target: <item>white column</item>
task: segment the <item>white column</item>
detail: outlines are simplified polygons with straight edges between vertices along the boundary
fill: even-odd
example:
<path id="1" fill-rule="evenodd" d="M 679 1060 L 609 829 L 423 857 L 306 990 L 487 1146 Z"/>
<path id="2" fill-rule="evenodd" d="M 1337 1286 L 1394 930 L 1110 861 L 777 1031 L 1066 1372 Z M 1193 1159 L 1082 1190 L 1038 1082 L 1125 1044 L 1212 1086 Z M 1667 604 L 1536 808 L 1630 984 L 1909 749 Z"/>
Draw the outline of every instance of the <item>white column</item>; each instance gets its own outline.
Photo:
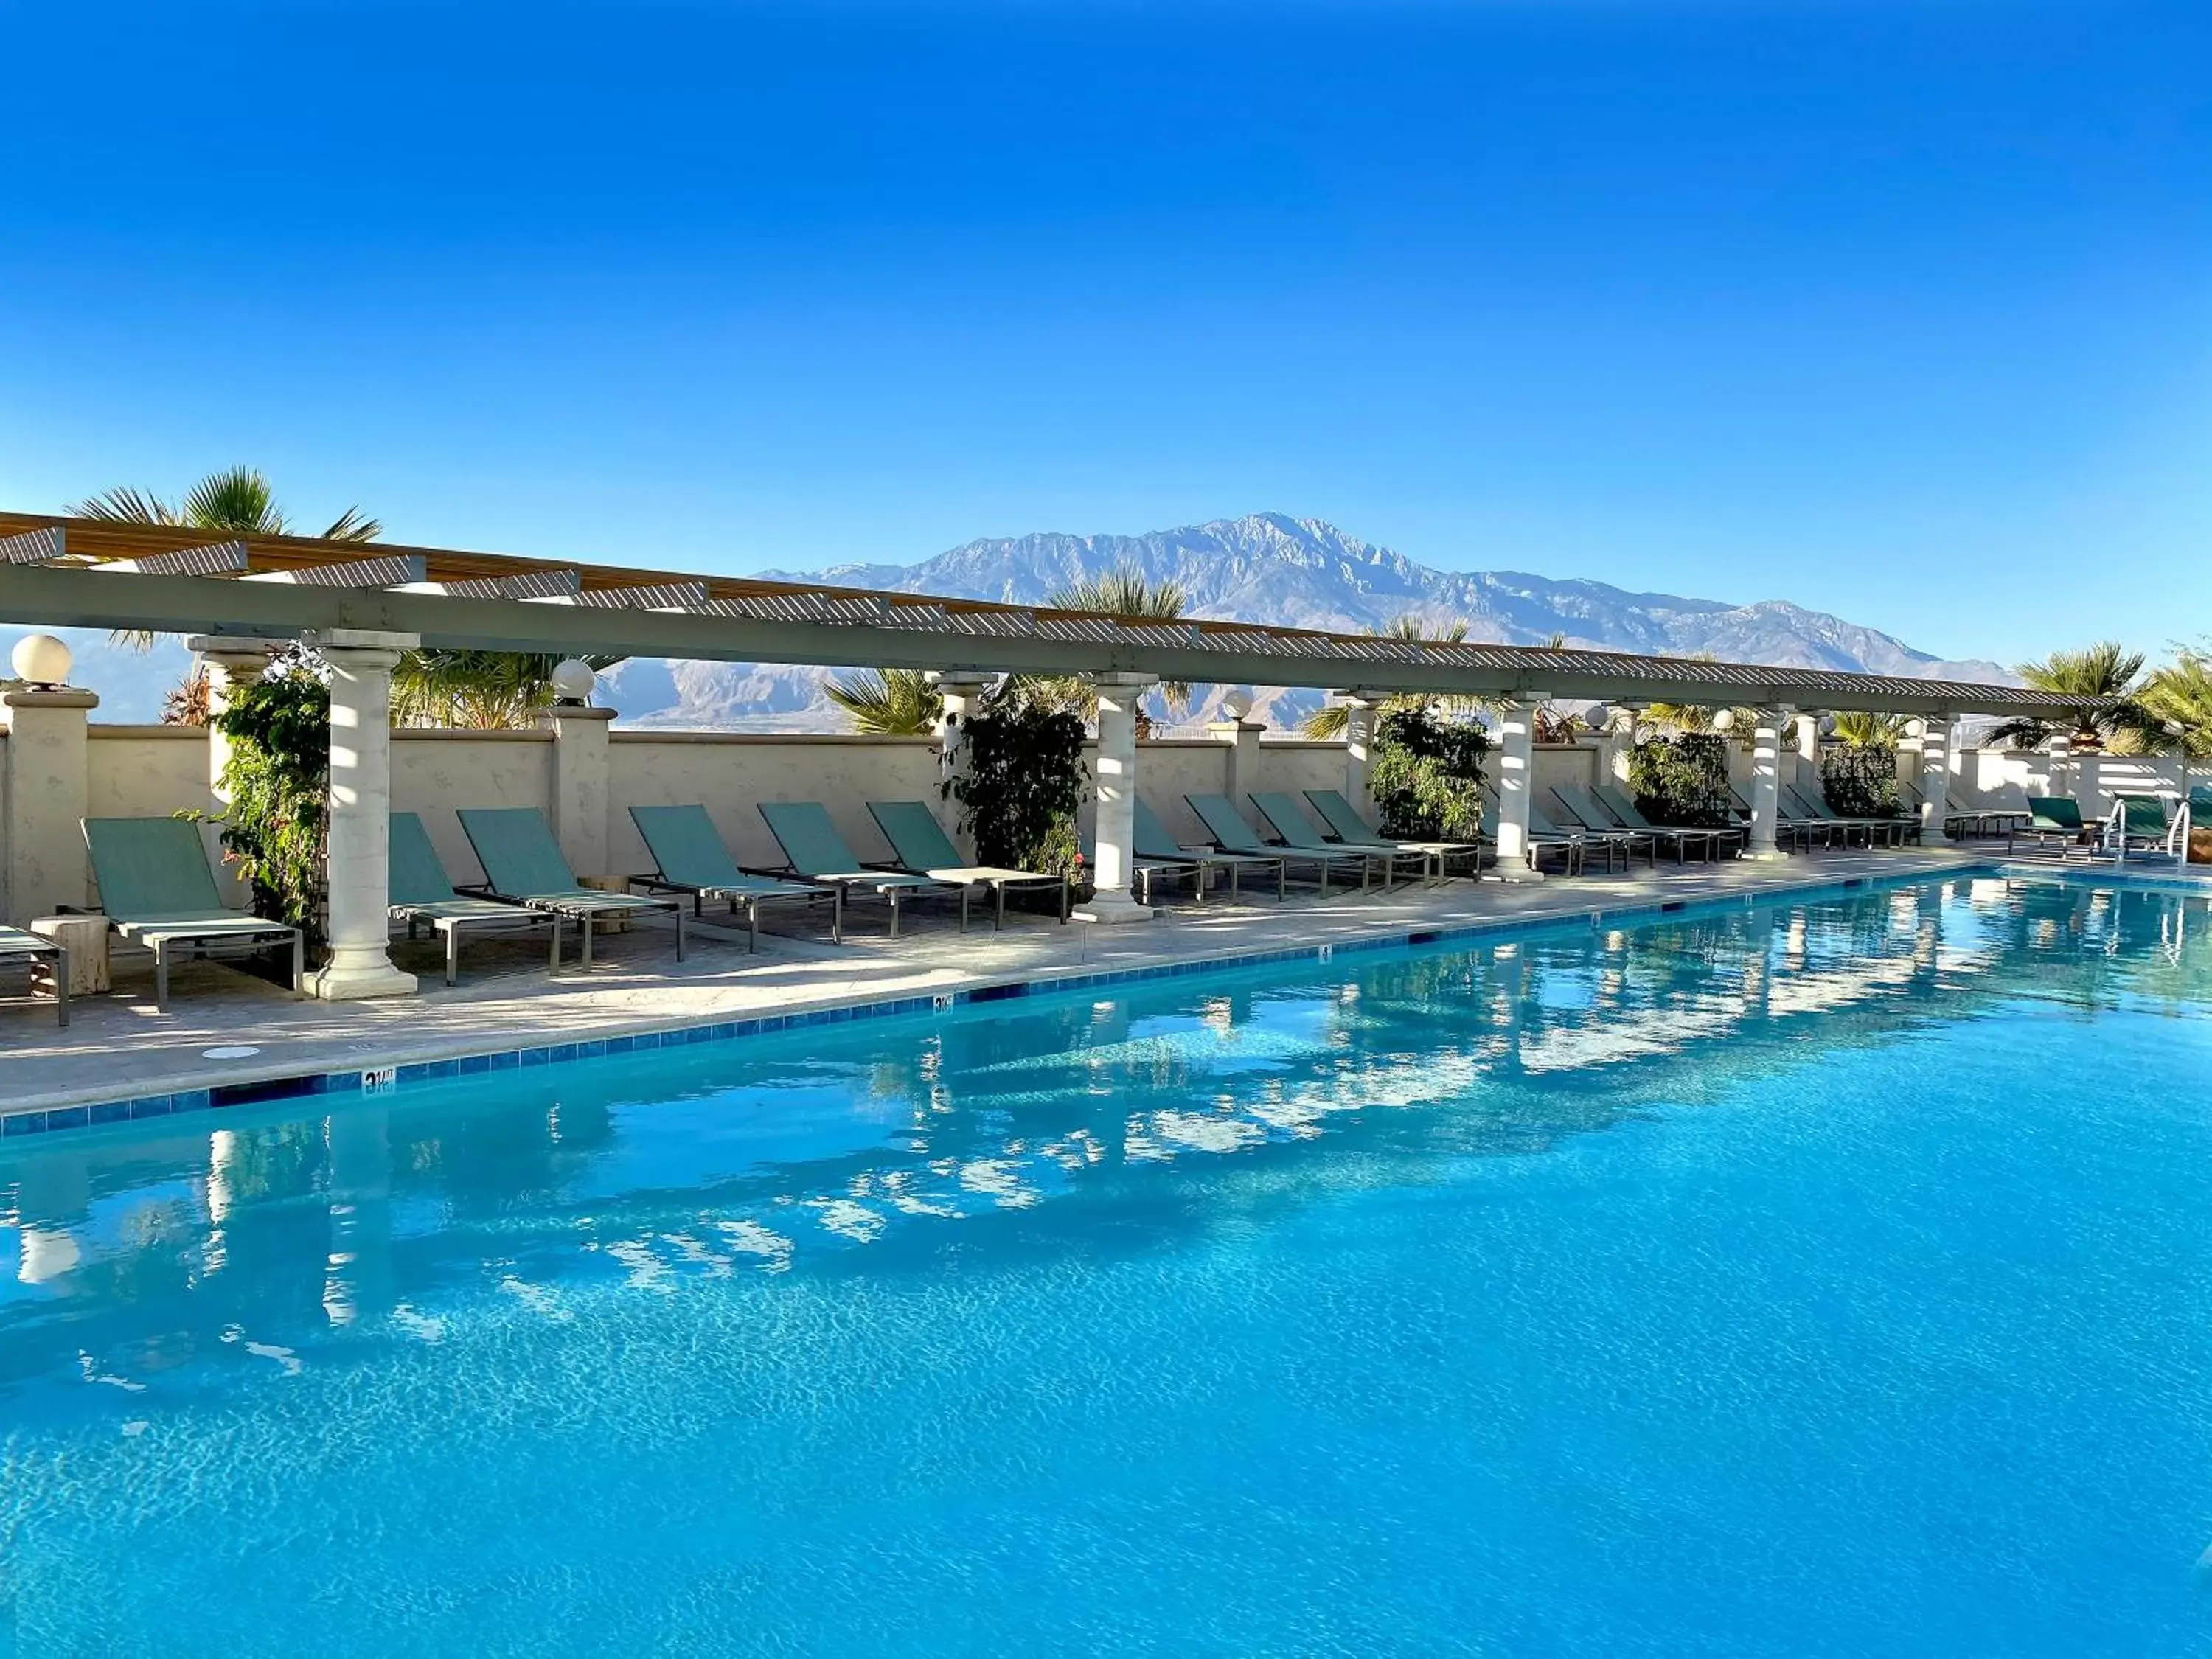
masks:
<path id="1" fill-rule="evenodd" d="M 52 689 L 23 687 L 0 693 L 0 707 L 5 709 L 4 772 L 0 772 L 0 807 L 5 807 L 0 846 L 4 846 L 5 921 L 21 927 L 64 905 L 82 907 L 90 895 L 88 860 L 81 822 L 87 813 L 88 795 L 88 717 L 99 701 L 91 691 L 64 686 Z"/>
<path id="2" fill-rule="evenodd" d="M 2048 746 L 2048 792 L 2053 797 L 2070 797 L 2074 787 L 2072 760 L 2072 743 L 2070 732 L 2062 731 L 2051 738 Z"/>
<path id="3" fill-rule="evenodd" d="M 1755 710 L 1752 741 L 1752 773 L 1750 794 L 1753 814 L 1746 857 L 1755 860 L 1771 860 L 1782 858 L 1778 842 L 1781 761 L 1781 726 L 1790 711 L 1780 707 L 1763 707 Z"/>
<path id="4" fill-rule="evenodd" d="M 1376 711 L 1381 698 L 1376 694 L 1358 691 L 1346 694 L 1346 779 L 1343 793 L 1362 817 L 1373 822 L 1373 799 L 1370 780 Z"/>
<path id="5" fill-rule="evenodd" d="M 1499 817 L 1495 833 L 1498 872 L 1503 879 L 1533 879 L 1540 877 L 1529 856 L 1528 823 L 1534 788 L 1534 732 L 1535 711 L 1548 699 L 1548 693 L 1532 692 L 1500 704 L 1498 790 Z"/>
<path id="6" fill-rule="evenodd" d="M 1641 711 L 1636 705 L 1622 704 L 1609 708 L 1599 738 L 1598 783 L 1626 789 L 1629 782 L 1631 759 Z"/>
<path id="7" fill-rule="evenodd" d="M 555 734 L 550 822 L 568 867 L 580 878 L 609 875 L 610 776 L 608 750 L 609 726 L 617 711 L 579 703 L 557 703 L 548 713 Z"/>
<path id="8" fill-rule="evenodd" d="M 1077 919 L 1100 924 L 1152 920 L 1155 911 L 1135 902 L 1129 892 L 1133 877 L 1133 809 L 1137 788 L 1136 719 L 1139 701 L 1155 681 L 1146 676 L 1118 674 L 1098 677 L 1098 737 L 1096 765 L 1097 793 L 1093 899 L 1073 913 Z"/>
<path id="9" fill-rule="evenodd" d="M 1922 845 L 1933 846 L 1942 845 L 1950 775 L 1950 749 L 1952 718 L 1947 712 L 1925 715 L 1921 754 Z"/>
<path id="10" fill-rule="evenodd" d="M 1820 728 L 1825 717 L 1824 711 L 1801 710 L 1797 714 L 1796 727 L 1796 785 L 1801 790 L 1817 789 L 1820 784 Z"/>
<path id="11" fill-rule="evenodd" d="M 420 643 L 416 635 L 355 630 L 331 630 L 315 641 L 331 672 L 331 762 L 328 796 L 327 859 L 329 962 L 308 979 L 315 995 L 326 1000 L 353 1000 L 413 994 L 416 977 L 392 966 L 388 955 L 391 674 L 403 651 Z"/>
<path id="12" fill-rule="evenodd" d="M 964 729 L 968 721 L 979 711 L 990 680 L 972 672 L 947 672 L 928 676 L 942 698 L 942 707 L 936 726 L 941 779 L 947 783 L 965 769 Z M 974 857 L 973 839 L 959 829 L 962 812 L 958 800 L 942 793 L 933 805 L 945 831 L 965 857 Z"/>
<path id="13" fill-rule="evenodd" d="M 1225 719 L 1209 723 L 1206 728 L 1209 737 L 1224 746 L 1223 791 L 1233 803 L 1241 803 L 1259 783 L 1257 748 L 1261 736 L 1266 729 L 1264 723 L 1241 719 Z"/>

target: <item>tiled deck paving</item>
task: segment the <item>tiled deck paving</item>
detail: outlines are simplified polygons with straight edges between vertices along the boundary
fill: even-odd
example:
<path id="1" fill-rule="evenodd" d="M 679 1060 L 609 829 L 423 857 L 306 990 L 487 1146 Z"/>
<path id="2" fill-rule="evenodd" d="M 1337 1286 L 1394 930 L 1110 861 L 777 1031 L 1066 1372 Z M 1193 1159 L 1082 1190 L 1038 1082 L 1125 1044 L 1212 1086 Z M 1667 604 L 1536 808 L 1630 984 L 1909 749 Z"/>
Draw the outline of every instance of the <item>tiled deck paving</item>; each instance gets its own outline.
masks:
<path id="1" fill-rule="evenodd" d="M 424 976 L 422 995 L 381 1002 L 328 1005 L 298 1000 L 229 969 L 202 964 L 175 973 L 169 1014 L 153 1011 L 148 969 L 119 963 L 117 993 L 78 1000 L 70 1031 L 55 1028 L 50 1003 L 0 1002 L 0 1117 L 54 1110 L 51 1127 L 76 1127 L 83 1106 L 102 1122 L 132 1115 L 117 1103 L 173 1099 L 179 1110 L 250 1097 L 255 1084 L 330 1074 L 330 1087 L 359 1086 L 356 1073 L 496 1054 L 462 1070 L 567 1058 L 566 1045 L 622 1048 L 672 1031 L 702 1041 L 839 1009 L 896 1012 L 1002 987 L 1053 984 L 1329 945 L 1401 941 L 1414 933 L 1522 923 L 1995 865 L 2002 853 L 1970 847 L 1826 854 L 1763 864 L 1743 862 L 1518 884 L 1459 881 L 1370 893 L 1172 907 L 1153 923 L 1103 928 L 1021 915 L 996 936 L 985 925 L 963 936 L 944 914 L 926 909 L 896 942 L 884 938 L 880 911 L 860 906 L 840 949 L 815 936 L 763 934 L 759 955 L 747 955 L 741 931 L 695 922 L 690 961 L 676 964 L 666 927 L 602 939 L 592 974 L 547 977 L 541 944 L 481 945 L 464 955 L 462 984 L 444 989 L 435 947 L 426 943 L 401 959 Z M 251 1046 L 250 1057 L 211 1060 L 205 1049 Z"/>

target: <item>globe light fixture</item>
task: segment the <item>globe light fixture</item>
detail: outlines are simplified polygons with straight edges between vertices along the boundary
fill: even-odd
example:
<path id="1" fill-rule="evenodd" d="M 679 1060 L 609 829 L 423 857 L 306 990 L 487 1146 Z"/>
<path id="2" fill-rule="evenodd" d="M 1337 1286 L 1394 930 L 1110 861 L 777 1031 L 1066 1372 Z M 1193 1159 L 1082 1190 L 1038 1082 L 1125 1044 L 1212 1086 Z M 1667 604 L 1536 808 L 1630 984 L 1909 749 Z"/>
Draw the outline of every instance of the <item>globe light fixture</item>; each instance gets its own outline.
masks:
<path id="1" fill-rule="evenodd" d="M 1912 719 L 1906 721 L 1903 728 L 1903 735 L 1909 738 L 1918 740 L 1925 735 L 1926 728 L 1924 721 L 1917 719 Z"/>
<path id="2" fill-rule="evenodd" d="M 588 664 L 573 658 L 560 662 L 550 675 L 550 684 L 559 701 L 565 704 L 581 704 L 590 697 L 596 683 L 596 673 Z"/>
<path id="3" fill-rule="evenodd" d="M 1716 733 L 1726 734 L 1732 731 L 1735 725 L 1735 714 L 1732 709 L 1724 708 L 1717 711 L 1711 718 L 1711 728 Z"/>
<path id="4" fill-rule="evenodd" d="M 35 634 L 24 636 L 15 645 L 11 655 L 11 665 L 16 678 L 42 689 L 58 689 L 66 685 L 74 659 L 67 643 L 50 635 Z"/>
<path id="5" fill-rule="evenodd" d="M 1231 691 L 1224 696 L 1219 706 L 1223 717 L 1230 720 L 1242 722 L 1250 714 L 1254 702 L 1248 693 L 1240 690 Z"/>

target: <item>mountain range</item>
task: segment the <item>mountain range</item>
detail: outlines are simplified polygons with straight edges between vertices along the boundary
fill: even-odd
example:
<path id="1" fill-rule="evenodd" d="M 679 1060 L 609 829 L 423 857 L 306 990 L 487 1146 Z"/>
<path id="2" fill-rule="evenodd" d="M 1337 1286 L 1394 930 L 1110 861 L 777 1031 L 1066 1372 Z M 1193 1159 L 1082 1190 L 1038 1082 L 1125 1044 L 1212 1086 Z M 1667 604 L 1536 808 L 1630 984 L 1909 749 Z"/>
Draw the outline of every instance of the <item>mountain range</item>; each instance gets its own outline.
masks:
<path id="1" fill-rule="evenodd" d="M 1781 600 L 1736 604 L 1510 571 L 1452 572 L 1434 568 L 1317 520 L 1263 514 L 1135 536 L 1043 533 L 973 541 L 915 565 L 852 564 L 816 572 L 763 572 L 782 579 L 1034 604 L 1083 579 L 1127 568 L 1183 589 L 1188 614 L 1353 632 L 1378 629 L 1408 614 L 1439 631 L 1462 621 L 1473 640 L 1540 645 L 1562 635 L 1570 645 L 1642 653 L 1698 653 L 1753 663 L 2004 683 L 2012 678 L 1993 662 L 1937 659 L 1876 630 Z M 659 728 L 842 730 L 844 718 L 822 693 L 823 670 L 769 665 L 637 659 L 609 671 L 600 698 L 622 711 L 624 725 Z M 96 633 L 70 632 L 80 663 L 75 679 L 102 693 L 101 719 L 122 721 L 157 720 L 162 693 L 182 676 L 187 659 L 179 643 L 164 639 L 150 656 L 115 649 Z M 1256 717 L 1288 726 L 1320 702 L 1312 690 L 1252 687 Z M 1189 718 L 1206 719 L 1229 689 L 1210 687 Z"/>

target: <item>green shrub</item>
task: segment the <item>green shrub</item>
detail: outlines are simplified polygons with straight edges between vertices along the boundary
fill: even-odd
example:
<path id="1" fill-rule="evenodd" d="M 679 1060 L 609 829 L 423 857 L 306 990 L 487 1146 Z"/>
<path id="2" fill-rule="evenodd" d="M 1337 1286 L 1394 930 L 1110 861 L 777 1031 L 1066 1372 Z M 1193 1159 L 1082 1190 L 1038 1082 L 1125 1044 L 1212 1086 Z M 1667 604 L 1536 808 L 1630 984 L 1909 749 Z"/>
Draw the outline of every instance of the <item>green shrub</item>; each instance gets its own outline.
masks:
<path id="1" fill-rule="evenodd" d="M 1395 838 L 1474 841 L 1480 830 L 1485 763 L 1491 744 L 1486 731 L 1474 721 L 1442 718 L 1424 706 L 1385 708 L 1377 722 L 1370 769 L 1370 787 L 1383 833 Z"/>
<path id="2" fill-rule="evenodd" d="M 1082 759 L 1086 730 L 1079 716 L 1038 703 L 1023 702 L 970 716 L 960 732 L 965 763 L 942 787 L 960 805 L 960 829 L 973 838 L 979 862 L 1068 876 L 1082 874 L 1077 817 L 1088 774 Z"/>
<path id="3" fill-rule="evenodd" d="M 1874 747 L 1840 747 L 1826 750 L 1820 763 L 1822 787 L 1830 807 L 1844 817 L 1894 817 L 1900 810 L 1901 802 L 1896 753 L 1891 745 Z"/>
<path id="4" fill-rule="evenodd" d="M 1730 795 L 1728 738 L 1711 733 L 1683 733 L 1670 737 L 1648 738 L 1638 744 L 1630 755 L 1630 784 L 1639 810 L 1655 823 L 1690 827 L 1724 827 L 1735 822 Z"/>

